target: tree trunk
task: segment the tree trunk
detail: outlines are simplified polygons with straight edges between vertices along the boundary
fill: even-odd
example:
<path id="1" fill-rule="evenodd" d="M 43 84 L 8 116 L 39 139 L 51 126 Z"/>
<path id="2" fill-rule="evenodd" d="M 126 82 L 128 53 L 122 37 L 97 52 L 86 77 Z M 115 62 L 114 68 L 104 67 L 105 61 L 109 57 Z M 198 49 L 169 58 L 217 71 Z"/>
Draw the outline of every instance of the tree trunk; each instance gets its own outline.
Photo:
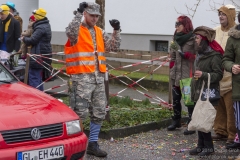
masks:
<path id="1" fill-rule="evenodd" d="M 100 12 L 102 16 L 100 16 L 98 22 L 97 21 L 97 26 L 103 29 L 105 29 L 105 0 L 96 0 L 96 3 L 100 5 Z"/>

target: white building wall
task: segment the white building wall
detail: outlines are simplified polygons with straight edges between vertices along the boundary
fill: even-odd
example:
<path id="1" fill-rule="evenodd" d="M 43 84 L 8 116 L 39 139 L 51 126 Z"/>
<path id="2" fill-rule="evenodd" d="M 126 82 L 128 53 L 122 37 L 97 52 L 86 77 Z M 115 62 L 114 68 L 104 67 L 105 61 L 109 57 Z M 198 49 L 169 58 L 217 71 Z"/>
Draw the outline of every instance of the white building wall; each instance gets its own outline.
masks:
<path id="1" fill-rule="evenodd" d="M 106 4 L 105 9 L 105 27 L 107 32 L 112 32 L 112 29 L 109 23 L 109 20 L 114 18 L 119 19 L 121 23 L 122 33 L 133 34 L 151 34 L 172 35 L 175 29 L 174 25 L 177 17 L 181 15 L 176 12 L 176 10 L 181 13 L 187 13 L 187 8 L 186 10 L 185 3 L 189 6 L 194 6 L 196 0 L 134 0 L 105 0 Z M 65 31 L 66 27 L 73 17 L 72 11 L 77 9 L 81 1 L 77 0 L 39 0 L 39 6 L 47 10 L 47 16 L 51 23 L 53 31 Z M 216 11 L 211 11 L 209 4 L 209 0 L 205 0 L 201 2 L 193 19 L 193 23 L 194 27 L 205 25 L 211 27 L 215 27 L 219 21 L 218 16 Z M 231 3 L 230 0 L 225 0 L 225 4 Z M 215 0 L 215 2 L 222 3 L 222 0 Z M 86 0 L 93 2 L 96 0 Z M 234 0 L 237 2 L 238 0 Z M 21 0 L 14 0 L 19 1 Z"/>
<path id="2" fill-rule="evenodd" d="M 108 33 L 112 33 L 112 28 L 109 23 L 109 19 L 117 19 L 120 21 L 122 30 L 122 42 L 121 49 L 147 50 L 154 50 L 154 41 L 159 40 L 170 41 L 175 29 L 174 25 L 177 17 L 180 16 L 177 12 L 187 14 L 186 3 L 189 7 L 193 7 L 197 0 L 124 0 L 105 0 L 105 29 Z M 53 33 L 52 44 L 57 44 L 61 45 L 65 43 L 67 39 L 65 33 L 65 29 L 74 17 L 73 10 L 77 9 L 82 1 L 76 0 L 9 0 L 16 4 L 16 7 L 24 21 L 23 28 L 27 28 L 28 19 L 34 9 L 41 7 L 47 10 L 47 16 L 50 21 Z M 202 25 L 213 27 L 217 26 L 219 22 L 217 12 L 212 10 L 209 4 L 209 0 L 202 0 L 193 19 L 193 26 L 196 27 Z M 223 0 L 213 0 L 220 4 L 215 7 L 218 8 L 223 2 Z M 224 4 L 231 4 L 231 0 L 225 0 Z M 0 3 L 3 4 L 7 1 L 0 0 Z M 240 0 L 233 0 L 236 2 L 240 5 Z M 93 2 L 96 0 L 88 0 L 87 1 Z"/>
<path id="3" fill-rule="evenodd" d="M 79 7 L 79 3 L 84 1 L 82 0 L 43 0 L 39 0 L 39 7 L 46 9 L 47 12 L 47 16 L 50 21 L 51 27 L 52 27 L 52 31 L 59 32 L 65 32 L 65 28 L 68 26 L 69 22 L 71 22 L 74 16 L 73 13 L 74 9 L 75 10 Z M 95 0 L 86 0 L 89 2 L 95 2 Z"/>

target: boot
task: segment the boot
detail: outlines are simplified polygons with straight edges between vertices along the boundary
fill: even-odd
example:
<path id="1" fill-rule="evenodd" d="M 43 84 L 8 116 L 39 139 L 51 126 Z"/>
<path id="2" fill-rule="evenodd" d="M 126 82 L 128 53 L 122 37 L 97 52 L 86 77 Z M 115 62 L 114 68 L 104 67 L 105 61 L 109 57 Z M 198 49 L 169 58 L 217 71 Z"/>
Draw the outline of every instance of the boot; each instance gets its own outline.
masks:
<path id="1" fill-rule="evenodd" d="M 167 127 L 168 132 L 169 131 L 172 131 L 176 129 L 176 128 L 180 128 L 181 126 L 181 118 L 178 118 L 178 119 L 173 116 L 172 115 L 172 119 L 173 121 L 171 125 Z"/>
<path id="2" fill-rule="evenodd" d="M 200 158 L 202 158 L 208 156 L 212 154 L 214 154 L 214 150 L 213 141 L 204 141 L 204 147 L 201 153 L 198 154 Z"/>
<path id="3" fill-rule="evenodd" d="M 183 134 L 186 135 L 190 135 L 195 133 L 195 131 L 188 131 L 187 127 L 186 129 L 185 129 Z M 190 123 L 191 119 L 190 117 L 187 122 L 187 125 Z"/>
<path id="4" fill-rule="evenodd" d="M 200 139 L 198 139 L 198 142 L 197 147 L 191 150 L 189 150 L 189 154 L 192 155 L 196 155 L 202 152 L 202 151 L 204 147 L 204 140 Z"/>
<path id="5" fill-rule="evenodd" d="M 106 157 L 107 155 L 107 153 L 99 148 L 99 146 L 97 142 L 89 142 L 88 145 L 87 150 L 87 154 L 93 155 L 97 157 Z"/>

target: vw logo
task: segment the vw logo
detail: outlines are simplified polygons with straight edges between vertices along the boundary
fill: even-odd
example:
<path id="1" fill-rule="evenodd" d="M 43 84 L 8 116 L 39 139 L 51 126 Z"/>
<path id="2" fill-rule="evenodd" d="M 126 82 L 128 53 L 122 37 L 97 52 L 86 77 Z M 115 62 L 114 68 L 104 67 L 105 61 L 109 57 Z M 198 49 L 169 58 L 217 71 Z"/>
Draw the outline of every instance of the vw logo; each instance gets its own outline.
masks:
<path id="1" fill-rule="evenodd" d="M 39 129 L 37 128 L 33 128 L 31 132 L 31 135 L 34 140 L 39 140 L 41 136 L 41 133 Z"/>

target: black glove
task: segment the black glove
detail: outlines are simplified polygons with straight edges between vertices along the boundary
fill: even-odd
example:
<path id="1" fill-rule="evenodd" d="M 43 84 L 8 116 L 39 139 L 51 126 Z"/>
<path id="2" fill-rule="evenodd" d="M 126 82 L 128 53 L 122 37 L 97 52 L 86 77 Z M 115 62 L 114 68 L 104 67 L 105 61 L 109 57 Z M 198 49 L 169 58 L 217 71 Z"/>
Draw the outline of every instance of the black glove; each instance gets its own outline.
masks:
<path id="1" fill-rule="evenodd" d="M 178 50 L 178 52 L 182 58 L 185 58 L 185 53 L 184 53 L 180 50 Z"/>
<path id="2" fill-rule="evenodd" d="M 114 29 L 115 30 L 119 30 L 120 28 L 120 22 L 118 20 L 114 19 L 110 20 L 109 21 L 111 25 Z"/>
<path id="3" fill-rule="evenodd" d="M 79 8 L 77 10 L 78 12 L 83 13 L 86 7 L 87 9 L 88 5 L 87 2 L 83 2 L 79 4 Z"/>

